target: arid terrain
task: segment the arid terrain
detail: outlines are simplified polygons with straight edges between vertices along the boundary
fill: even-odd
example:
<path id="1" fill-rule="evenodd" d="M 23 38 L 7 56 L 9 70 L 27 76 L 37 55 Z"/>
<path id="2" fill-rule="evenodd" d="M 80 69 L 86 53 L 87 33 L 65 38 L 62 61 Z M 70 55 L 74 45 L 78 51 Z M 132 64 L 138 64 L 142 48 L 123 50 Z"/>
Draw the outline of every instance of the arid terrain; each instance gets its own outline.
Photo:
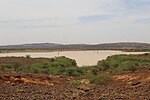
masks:
<path id="1" fill-rule="evenodd" d="M 150 100 L 150 0 L 0 0 L 0 100 Z"/>
<path id="2" fill-rule="evenodd" d="M 150 70 L 145 70 L 138 72 L 129 74 L 119 75 L 114 76 L 115 81 L 111 83 L 106 85 L 100 86 L 94 86 L 85 82 L 82 80 L 80 80 L 84 82 L 82 84 L 76 87 L 77 86 L 71 86 L 70 87 L 69 82 L 76 79 L 70 77 L 66 78 L 61 77 L 42 74 L 24 74 L 6 73 L 2 76 L 0 78 L 0 99 L 3 100 L 41 100 L 45 99 L 46 100 L 150 100 Z"/>
<path id="3" fill-rule="evenodd" d="M 112 74 L 108 71 L 98 71 L 98 75 L 100 73 L 105 73 L 110 74 L 112 75 L 113 81 L 109 82 L 106 84 L 100 85 L 96 85 L 92 84 L 89 80 L 83 77 L 79 77 L 67 76 L 49 74 L 41 73 L 35 73 L 17 72 L 13 70 L 9 69 L 4 69 L 3 64 L 13 63 L 16 61 L 26 65 L 28 65 L 39 62 L 44 62 L 49 60 L 45 58 L 19 58 L 1 57 L 0 60 L 0 66 L 1 64 L 0 71 L 1 69 L 0 78 L 0 99 L 3 100 L 150 100 L 150 68 L 146 66 L 141 67 L 137 70 L 132 72 L 119 74 Z M 137 57 L 141 57 L 145 59 L 150 59 L 150 55 L 148 54 L 142 55 L 137 55 Z"/>
<path id="4" fill-rule="evenodd" d="M 69 78 L 63 78 L 58 76 L 54 76 L 41 74 L 24 74 L 6 73 L 0 77 L 0 99 L 3 100 L 44 100 L 42 99 L 49 100 L 150 100 L 150 71 L 148 70 L 142 70 L 144 71 L 129 74 L 119 75 L 114 76 L 115 80 L 115 81 L 109 84 L 101 86 L 93 86 L 87 83 L 83 83 L 79 86 L 75 87 L 76 86 L 71 86 L 70 87 L 69 82 L 77 79 Z"/>

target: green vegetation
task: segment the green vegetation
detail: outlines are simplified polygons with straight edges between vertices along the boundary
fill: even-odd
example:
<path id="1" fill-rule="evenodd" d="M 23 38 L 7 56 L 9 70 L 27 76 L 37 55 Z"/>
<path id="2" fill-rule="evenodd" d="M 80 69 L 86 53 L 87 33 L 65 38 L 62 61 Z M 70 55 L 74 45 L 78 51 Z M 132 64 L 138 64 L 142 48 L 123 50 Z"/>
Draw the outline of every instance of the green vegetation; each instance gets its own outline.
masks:
<path id="1" fill-rule="evenodd" d="M 47 61 L 43 62 L 38 62 L 31 64 L 28 65 L 24 64 L 21 63 L 16 61 L 16 62 L 5 64 L 3 64 L 3 67 L 7 69 L 12 70 L 19 72 L 37 73 L 39 73 L 51 74 L 58 75 L 71 76 L 76 77 L 81 76 L 82 72 L 80 69 L 81 68 L 78 68 L 75 60 L 70 59 L 63 56 L 61 57 L 51 58 Z M 28 58 L 30 58 L 30 56 L 25 57 Z M 31 58 L 30 60 L 32 60 Z"/>
<path id="2" fill-rule="evenodd" d="M 113 79 L 111 75 L 107 74 L 100 74 L 98 75 L 94 76 L 96 75 L 91 76 L 89 80 L 90 80 L 91 83 L 98 85 L 104 85 L 111 82 L 112 80 L 113 82 Z"/>
<path id="3" fill-rule="evenodd" d="M 66 72 L 68 68 L 76 68 L 77 66 L 76 61 L 65 57 L 58 57 L 54 58 L 50 58 L 48 62 L 44 62 L 40 63 L 42 62 L 32 64 L 29 66 L 24 67 L 19 71 L 23 71 L 33 73 L 42 73 L 49 74 L 60 75 L 64 73 L 65 73 L 65 70 Z M 72 75 L 70 74 L 69 74 L 70 76 Z"/>
<path id="4" fill-rule="evenodd" d="M 39 73 L 52 74 L 56 75 L 71 76 L 76 77 L 94 75 L 98 75 L 100 72 L 107 71 L 111 73 L 116 74 L 124 73 L 133 72 L 140 68 L 144 66 L 150 66 L 150 59 L 148 58 L 144 58 L 139 56 L 133 55 L 116 55 L 109 57 L 105 60 L 99 61 L 97 65 L 93 66 L 83 67 L 77 67 L 76 61 L 65 57 L 63 56 L 61 57 L 51 58 L 47 61 L 43 62 L 38 62 L 28 65 L 23 65 L 22 63 L 16 62 L 12 64 L 5 64 L 3 65 L 4 67 L 9 69 L 13 69 L 16 71 L 28 72 L 33 73 Z M 143 55 L 147 55 L 149 54 L 145 54 Z"/>
<path id="5" fill-rule="evenodd" d="M 30 55 L 26 55 L 26 58 L 31 58 L 31 56 Z"/>
<path id="6" fill-rule="evenodd" d="M 90 83 L 92 83 L 98 85 L 103 85 L 108 83 L 112 81 L 113 79 L 111 75 L 114 74 L 119 74 L 133 72 L 144 67 L 150 68 L 150 62 L 149 55 L 148 53 L 141 55 L 116 55 L 108 57 L 106 60 L 99 61 L 97 64 L 98 65 L 93 66 L 77 67 L 77 64 L 75 60 L 67 58 L 63 56 L 61 57 L 51 58 L 47 59 L 41 58 L 42 62 L 37 59 L 27 57 L 23 59 L 27 61 L 25 62 L 21 61 L 23 60 L 17 61 L 17 60 L 13 62 L 9 61 L 1 64 L 0 66 L 2 70 L 9 70 L 18 72 L 37 73 L 51 74 L 56 75 L 65 76 L 69 76 L 87 79 L 89 79 Z M 75 81 L 70 83 L 71 86 L 76 86 L 80 84 L 80 82 L 79 81 Z M 25 59 L 27 58 L 31 58 L 30 59 Z M 106 73 L 108 74 L 103 74 Z"/>
<path id="7" fill-rule="evenodd" d="M 148 66 L 146 67 L 150 66 L 150 59 L 148 58 L 139 57 L 135 55 L 116 55 L 109 57 L 105 60 L 99 61 L 97 65 L 101 71 L 111 71 L 113 73 L 122 73 L 133 72 L 137 70 L 139 68 L 144 66 Z"/>

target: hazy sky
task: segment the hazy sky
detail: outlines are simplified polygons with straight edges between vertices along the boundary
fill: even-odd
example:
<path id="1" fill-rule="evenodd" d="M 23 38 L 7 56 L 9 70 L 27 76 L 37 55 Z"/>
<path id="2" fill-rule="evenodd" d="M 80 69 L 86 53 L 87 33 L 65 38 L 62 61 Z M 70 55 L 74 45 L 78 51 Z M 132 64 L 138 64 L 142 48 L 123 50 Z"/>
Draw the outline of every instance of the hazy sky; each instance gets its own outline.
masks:
<path id="1" fill-rule="evenodd" d="M 146 42 L 150 43 L 150 0 L 0 0 L 0 45 L 9 44 L 35 43 L 43 42 L 66 43 L 89 43 L 93 44 L 93 43 L 118 42 L 129 41 L 142 42 Z"/>

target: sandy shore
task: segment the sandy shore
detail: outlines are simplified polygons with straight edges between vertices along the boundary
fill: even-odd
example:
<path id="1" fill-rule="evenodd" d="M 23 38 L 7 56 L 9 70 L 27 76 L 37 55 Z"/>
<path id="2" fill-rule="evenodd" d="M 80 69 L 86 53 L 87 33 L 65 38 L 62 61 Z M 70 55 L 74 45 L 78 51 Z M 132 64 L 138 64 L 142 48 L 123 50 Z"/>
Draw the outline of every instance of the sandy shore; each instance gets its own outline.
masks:
<path id="1" fill-rule="evenodd" d="M 65 56 L 69 58 L 74 59 L 77 61 L 78 66 L 85 66 L 92 65 L 96 65 L 99 60 L 101 60 L 105 59 L 109 56 L 119 54 L 142 54 L 146 52 L 128 52 L 116 51 L 106 50 L 102 50 L 100 51 L 70 51 L 54 52 L 28 52 L 12 53 L 2 53 L 1 52 L 0 57 L 9 57 L 13 56 L 17 57 L 29 55 L 34 58 L 43 57 L 49 58 L 61 56 Z"/>

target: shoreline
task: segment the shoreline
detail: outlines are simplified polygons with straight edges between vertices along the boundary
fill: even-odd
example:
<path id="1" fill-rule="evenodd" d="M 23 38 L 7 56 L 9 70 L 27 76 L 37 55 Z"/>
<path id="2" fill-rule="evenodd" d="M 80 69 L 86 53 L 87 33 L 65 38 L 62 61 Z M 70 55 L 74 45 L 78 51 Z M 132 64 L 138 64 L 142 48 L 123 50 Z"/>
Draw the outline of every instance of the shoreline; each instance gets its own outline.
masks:
<path id="1" fill-rule="evenodd" d="M 96 65 L 98 61 L 103 60 L 107 58 L 109 56 L 120 54 L 139 54 L 150 53 L 148 52 L 125 52 L 121 51 L 109 50 L 79 50 L 81 51 L 77 50 L 79 51 L 75 50 L 77 51 L 59 51 L 47 52 L 49 51 L 45 52 L 14 52 L 4 53 L 0 53 L 0 57 L 27 57 L 25 56 L 30 55 L 32 59 L 33 58 L 52 58 L 62 56 L 66 56 L 64 57 L 70 58 L 76 60 L 78 66 L 82 67 L 83 66 L 91 66 Z"/>
<path id="2" fill-rule="evenodd" d="M 131 49 L 132 50 L 128 49 L 69 49 L 71 50 L 68 49 L 64 50 L 60 49 L 56 50 L 49 50 L 47 49 L 43 50 L 45 49 L 41 49 L 37 50 L 39 49 L 35 49 L 31 50 L 33 49 L 29 49 L 15 50 L 10 50 L 12 49 L 8 50 L 10 49 L 6 50 L 0 49 L 0 54 L 7 53 L 31 53 L 29 52 L 33 53 L 36 52 L 34 53 L 48 52 L 61 52 L 76 51 L 114 51 L 129 52 L 150 52 L 149 50 L 145 50 L 147 51 L 143 50 Z"/>

